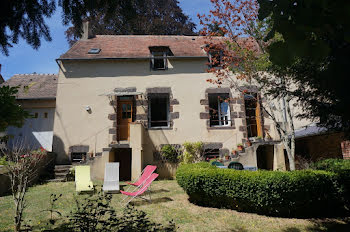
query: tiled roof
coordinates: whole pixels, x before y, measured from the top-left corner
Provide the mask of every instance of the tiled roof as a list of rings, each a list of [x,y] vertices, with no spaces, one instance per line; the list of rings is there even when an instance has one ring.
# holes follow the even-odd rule
[[[150,56],[150,52],[149,47],[156,46],[168,46],[175,57],[206,57],[207,55],[203,49],[209,40],[202,36],[178,36],[144,35],[96,35],[95,37],[90,39],[77,41],[66,53],[60,56],[60,59],[87,59],[110,58],[145,58]],[[93,48],[101,49],[100,54],[88,54],[88,51]],[[223,37],[216,37],[215,40],[223,40]],[[243,38],[242,41],[248,40]]]
[[[16,74],[10,78],[10,79],[3,83],[3,85],[16,86],[20,86],[17,96],[17,99],[54,99],[56,98],[58,78],[57,74]]]
[[[299,129],[295,131],[295,138],[302,138],[310,136],[318,135],[323,134],[328,132],[326,128],[318,126],[314,123],[313,123],[309,125]]]

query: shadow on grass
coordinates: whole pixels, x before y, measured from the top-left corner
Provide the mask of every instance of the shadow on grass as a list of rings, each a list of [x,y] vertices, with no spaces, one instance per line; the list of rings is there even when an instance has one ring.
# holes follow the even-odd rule
[[[310,219],[310,221],[314,224],[311,226],[306,227],[306,231],[313,232],[341,232],[349,232],[350,230],[350,218],[336,218],[328,219],[330,218],[327,218],[323,219]],[[285,229],[284,228],[283,232],[300,232],[300,229],[293,227],[289,227]]]
[[[124,185],[120,185],[120,190],[125,191],[131,192],[136,191],[137,186],[136,188],[136,186]],[[154,189],[150,190],[150,193],[155,193],[170,192],[168,189],[159,189],[153,190]]]
[[[228,230],[231,232],[248,232],[248,230],[244,228],[240,227],[237,228]]]
[[[150,190],[150,193],[158,193],[167,192],[171,192],[169,190],[165,189],[159,189],[155,190]]]
[[[162,197],[160,198],[155,198],[151,200],[151,202],[144,200],[131,201],[133,202],[129,203],[134,206],[148,205],[161,203],[166,202],[172,201],[174,200],[168,197]]]

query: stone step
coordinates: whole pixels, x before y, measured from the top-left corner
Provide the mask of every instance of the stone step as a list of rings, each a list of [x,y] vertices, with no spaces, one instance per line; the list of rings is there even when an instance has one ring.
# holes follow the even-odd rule
[[[65,178],[56,178],[54,179],[50,179],[46,181],[48,182],[65,182]]]
[[[69,169],[56,169],[55,168],[54,173],[68,173],[69,171]]]
[[[66,177],[68,173],[55,173],[55,177],[60,177],[65,178]]]
[[[71,167],[72,169],[72,165],[55,165],[55,170],[64,170],[68,169],[68,171]]]

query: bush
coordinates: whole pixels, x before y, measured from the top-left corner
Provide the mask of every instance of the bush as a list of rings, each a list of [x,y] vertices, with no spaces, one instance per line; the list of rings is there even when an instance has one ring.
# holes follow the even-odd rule
[[[183,144],[184,150],[182,159],[182,163],[184,163],[186,164],[200,161],[202,157],[203,147],[203,143],[201,142],[186,142]]]
[[[338,159],[325,159],[314,163],[313,168],[317,170],[323,170],[332,172],[336,174],[336,178],[337,182],[339,185],[339,195],[343,200],[347,211],[350,211],[350,160]]]
[[[96,194],[85,198],[86,199],[80,200],[76,199],[76,209],[67,217],[69,222],[53,231],[86,232],[102,232],[108,231],[112,232],[125,231],[135,231],[146,232],[150,231],[159,232],[171,232],[176,231],[176,225],[171,221],[166,225],[156,223],[150,220],[145,212],[137,210],[133,207],[127,206],[120,215],[110,206],[111,204],[112,195],[107,195],[100,191]]]
[[[338,159],[324,159],[313,164],[313,168],[317,170],[323,170],[337,172],[341,170],[350,170],[350,160]]]
[[[170,163],[178,163],[179,161],[180,155],[181,157],[181,152],[179,148],[175,147],[175,145],[165,144],[167,145],[162,146],[160,153],[161,153],[162,159]]]
[[[70,167],[68,174],[67,173],[66,180],[69,181],[74,181],[75,179],[75,169],[73,166],[71,169]]]
[[[308,217],[313,216],[333,215],[340,212],[344,202],[338,197],[339,187],[335,173],[325,171],[311,170],[294,171],[290,172],[270,171],[240,171],[229,169],[220,169],[210,165],[209,163],[199,163],[182,165],[178,169],[176,175],[177,182],[186,192],[189,196],[191,202],[201,205],[213,207],[221,207],[235,209],[239,211],[252,212],[269,215],[280,216]]]
[[[7,165],[7,160],[5,156],[1,156],[3,157],[0,157],[0,165]]]

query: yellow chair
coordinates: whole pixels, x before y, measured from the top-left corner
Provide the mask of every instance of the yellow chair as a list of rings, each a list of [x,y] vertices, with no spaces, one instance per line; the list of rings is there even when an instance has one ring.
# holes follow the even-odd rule
[[[81,192],[92,191],[94,190],[93,183],[91,180],[90,173],[90,166],[76,166],[75,169],[75,182],[76,190],[79,194]]]

